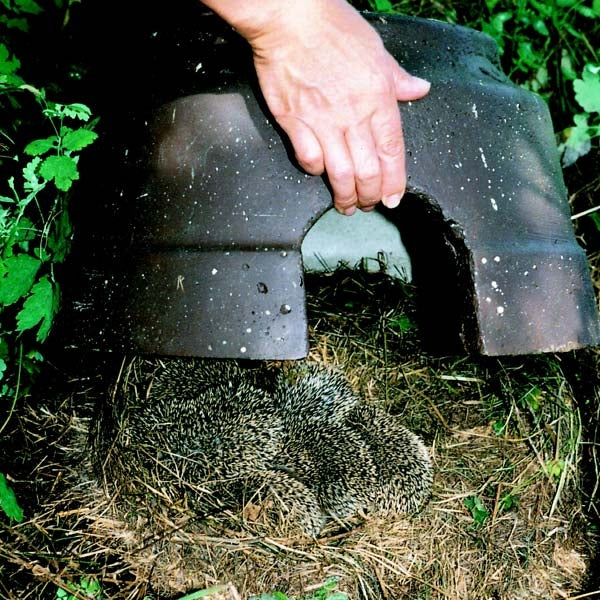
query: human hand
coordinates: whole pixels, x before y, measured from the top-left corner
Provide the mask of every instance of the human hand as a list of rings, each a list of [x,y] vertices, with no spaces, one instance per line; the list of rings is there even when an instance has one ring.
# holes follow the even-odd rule
[[[406,73],[385,49],[378,34],[357,11],[344,0],[203,0],[237,29],[251,43],[260,86],[270,111],[289,137],[300,165],[310,174],[319,175],[326,171],[332,191],[335,208],[345,214],[353,214],[356,209],[371,210],[380,200],[389,208],[397,207],[405,190],[406,180],[404,145],[398,102],[419,99],[429,92],[430,83]]]
[[[343,0],[307,0],[277,1],[276,5],[263,0],[260,14],[246,15],[244,20],[232,23],[251,44],[261,90],[274,117],[289,137],[300,165],[310,174],[319,175],[326,171],[331,186],[335,208],[346,214],[352,214],[356,209],[371,210],[380,200],[390,208],[397,206],[405,190],[406,176],[403,135],[397,101],[417,100],[427,94],[430,83],[406,73],[385,49],[378,34],[359,13]],[[253,2],[244,2],[248,10]]]

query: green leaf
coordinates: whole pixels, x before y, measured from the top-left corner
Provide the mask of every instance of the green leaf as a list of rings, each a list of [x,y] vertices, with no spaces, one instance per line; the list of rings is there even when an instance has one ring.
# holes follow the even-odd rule
[[[585,111],[589,113],[596,112],[600,112],[600,66],[587,64],[583,71],[581,79],[575,79],[573,85],[575,92],[575,99]]]
[[[506,427],[506,423],[503,419],[499,419],[499,420],[494,422],[491,427],[494,434],[498,436],[502,435],[505,431]]]
[[[97,139],[98,135],[94,132],[83,128],[79,128],[66,134],[63,138],[62,145],[65,150],[74,151],[78,151],[91,144]]]
[[[548,471],[549,476],[557,481],[559,479],[565,467],[565,461],[562,459],[554,459],[550,460],[546,463],[546,467]]]
[[[544,56],[538,52],[530,41],[521,41],[518,45],[518,53],[519,61],[530,68],[538,68],[544,64]],[[520,68],[523,68],[522,64]]]
[[[20,61],[15,57],[10,58],[10,53],[8,49],[4,44],[0,43],[0,75],[9,75],[13,74],[17,71],[20,66]]]
[[[472,517],[475,522],[476,526],[482,526],[489,517],[489,511],[485,507],[481,501],[477,496],[470,496],[464,499],[464,505],[470,510]]]
[[[0,23],[4,24],[8,29],[17,29],[26,33],[29,29],[28,21],[23,18],[13,18],[6,15],[0,15]]]
[[[4,260],[2,265],[4,273],[0,281],[0,304],[7,306],[12,304],[29,293],[32,287],[41,264],[39,260],[27,254],[18,254]]]
[[[48,151],[54,149],[58,148],[58,136],[53,136],[43,139],[37,139],[31,142],[25,147],[24,152],[31,156],[37,156],[43,154]]]
[[[36,14],[40,14],[44,10],[33,0],[14,0],[17,8],[23,12],[36,15]]]
[[[30,296],[25,300],[22,310],[17,315],[17,330],[21,332],[33,328],[39,324],[39,328],[36,337],[37,341],[41,342],[45,340],[50,330],[53,318],[57,308],[58,300],[54,287],[46,275],[33,286]]]
[[[561,61],[560,65],[561,67],[561,71],[565,79],[569,80],[573,80],[577,78],[577,73],[574,68],[572,58],[564,48],[561,54]]]
[[[44,185],[40,183],[36,173],[38,167],[41,162],[41,157],[37,156],[30,160],[23,169],[24,187],[25,191],[30,191],[35,190],[39,188]]]
[[[503,494],[500,500],[500,506],[501,510],[509,510],[518,506],[518,498],[507,492]]]
[[[583,16],[587,18],[594,19],[600,17],[600,10],[597,10],[584,5],[580,5],[575,7],[576,11]]]
[[[18,503],[15,494],[8,484],[4,474],[0,473],[0,507],[9,518],[18,522],[23,521],[23,512]]]
[[[48,180],[53,180],[56,187],[62,191],[69,191],[73,181],[79,179],[79,174],[75,160],[71,157],[67,156],[58,156],[54,155],[46,158],[41,165],[39,172],[42,177]]]
[[[390,320],[389,324],[392,329],[398,329],[401,333],[405,333],[416,328],[416,325],[411,318],[407,315],[401,315]]]
[[[193,592],[180,598],[179,600],[197,600],[211,596],[215,594],[220,593],[226,590],[226,586],[220,585],[209,588],[195,592]]]
[[[36,230],[34,225],[32,221],[26,217],[20,218],[20,220],[16,229],[14,233],[14,242],[19,244],[30,241],[34,239],[36,235]]]
[[[73,103],[71,104],[62,106],[62,110],[65,116],[78,119],[84,121],[88,121],[91,116],[91,110],[86,105],[79,103]]]
[[[565,131],[566,139],[564,143],[560,144],[558,148],[560,153],[562,153],[562,164],[564,168],[572,165],[582,156],[588,153],[592,148],[591,139],[590,128],[587,120],[589,116],[585,113],[574,115],[575,126],[569,128]]]
[[[543,36],[548,36],[551,34],[550,33],[543,19],[539,18],[535,18],[532,24],[534,29],[537,33],[538,33]]]
[[[54,226],[48,238],[48,248],[53,254],[52,260],[56,263],[60,263],[64,261],[70,249],[72,232],[72,226],[67,210],[62,210],[57,218],[54,222]]]
[[[372,8],[376,11],[381,12],[393,12],[393,6],[390,0],[370,0],[370,4]]]

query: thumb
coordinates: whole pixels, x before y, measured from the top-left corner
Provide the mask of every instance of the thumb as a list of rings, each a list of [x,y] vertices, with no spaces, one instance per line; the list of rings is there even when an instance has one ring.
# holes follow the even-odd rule
[[[400,67],[398,66],[394,73],[395,92],[397,100],[402,101],[406,101],[417,100],[423,97],[429,92],[431,85],[429,81],[412,75]]]

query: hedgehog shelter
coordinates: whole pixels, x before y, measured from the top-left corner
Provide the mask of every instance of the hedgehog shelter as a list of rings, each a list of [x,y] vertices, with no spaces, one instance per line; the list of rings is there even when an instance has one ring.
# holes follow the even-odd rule
[[[83,418],[31,414],[25,419],[56,433],[88,475],[68,473],[73,510],[57,512],[68,525],[69,552],[104,559],[104,580],[116,598],[171,597],[216,584],[215,598],[249,597],[274,584],[307,593],[318,582],[334,576],[353,598],[565,598],[581,589],[590,548],[560,501],[578,499],[575,482],[581,427],[561,365],[527,355],[574,351],[600,342],[600,327],[585,254],[575,240],[548,109],[538,97],[512,84],[500,69],[496,44],[483,34],[457,26],[418,18],[368,16],[389,50],[409,71],[433,82],[427,98],[400,106],[406,138],[408,193],[399,208],[361,217],[400,234],[411,259],[400,279],[410,271],[419,298],[413,312],[404,292],[412,285],[389,277],[404,250],[377,247],[381,240],[372,235],[362,260],[380,272],[369,284],[336,268],[338,262],[355,263],[356,256],[340,256],[331,240],[337,226],[325,181],[303,174],[289,158],[287,143],[264,108],[244,41],[212,15],[204,14],[200,37],[159,29],[145,38],[144,53],[153,73],[149,107],[121,117],[129,125],[104,148],[103,170],[111,164],[112,179],[95,181],[93,209],[84,218],[63,331],[69,348],[137,355],[117,364],[110,392],[93,393]],[[393,323],[394,339],[380,336],[383,329],[350,306],[327,308],[306,268],[325,272],[337,296],[361,289],[353,298],[378,306],[380,322]],[[422,345],[451,353],[489,357],[471,365],[466,358],[427,358],[435,368],[423,363]],[[263,479],[248,497],[232,470],[251,472],[259,463]],[[181,70],[164,76],[157,66],[172,46],[181,56]],[[518,399],[506,418],[494,417],[500,395],[514,391]],[[361,326],[368,342],[357,348],[343,332]],[[561,469],[552,472],[549,448],[565,453]],[[396,514],[419,507],[431,488],[432,500],[413,518]],[[47,527],[57,504],[47,503],[38,527]],[[42,575],[60,585],[63,571],[49,567]],[[217,464],[221,480],[212,489],[206,473]],[[518,361],[529,361],[533,375],[522,377]],[[300,533],[280,521],[293,514]],[[534,378],[542,373],[556,385],[545,387]],[[27,571],[27,560],[15,553],[10,558]],[[193,453],[200,438],[211,453]],[[409,320],[394,320],[395,311],[409,311]],[[205,437],[197,423],[213,423]],[[233,488],[241,504],[226,502]],[[388,308],[368,288],[380,289]],[[75,558],[67,568],[83,570]]]

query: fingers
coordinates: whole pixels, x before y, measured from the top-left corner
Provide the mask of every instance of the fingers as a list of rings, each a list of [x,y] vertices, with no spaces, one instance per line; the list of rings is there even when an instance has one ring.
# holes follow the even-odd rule
[[[372,210],[379,201],[389,208],[398,206],[406,186],[406,172],[404,158],[404,144],[399,110],[396,102],[392,101],[370,119],[351,127],[345,132],[328,128],[319,132],[321,137],[307,125],[295,119],[279,119],[280,124],[289,136],[294,148],[298,162],[307,172],[316,175],[326,172],[332,190],[334,205],[339,212],[350,216],[358,208],[367,211]]]
[[[358,206],[362,209],[373,207],[381,200],[382,178],[382,171],[372,130],[369,121],[359,124],[347,131],[345,137],[353,165],[355,186]]]
[[[363,210],[372,210],[380,200],[387,208],[394,208],[398,206],[406,188],[405,148],[399,109],[394,100],[374,114],[371,119],[350,128],[345,132],[344,138],[325,136],[320,140],[325,157],[325,167],[333,193],[334,205],[341,213],[348,215],[353,214],[357,207]]]
[[[398,206],[405,191],[406,185],[406,172],[404,139],[399,110],[395,102],[389,110],[375,113],[371,122],[375,137],[376,151],[381,170],[381,178],[380,197],[383,204],[388,208],[394,208]]]
[[[354,164],[343,133],[339,132],[330,132],[324,139],[325,168],[332,191],[335,208],[343,214],[350,215],[355,212],[358,202],[357,189],[356,189]]]
[[[312,175],[322,175],[325,169],[325,165],[322,147],[313,131],[303,122],[295,118],[282,117],[277,120],[281,126],[289,137],[293,147],[297,161],[306,172]]]
[[[425,96],[429,91],[432,84],[428,81],[410,74],[394,62],[393,75],[395,89],[396,95],[396,99],[400,101],[408,101],[417,100]]]

